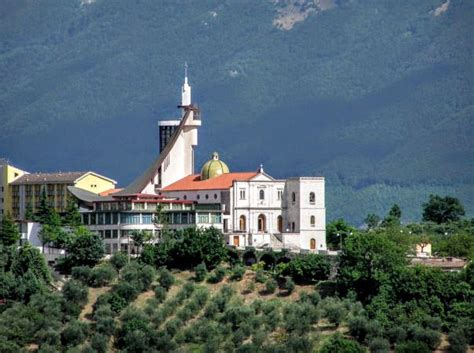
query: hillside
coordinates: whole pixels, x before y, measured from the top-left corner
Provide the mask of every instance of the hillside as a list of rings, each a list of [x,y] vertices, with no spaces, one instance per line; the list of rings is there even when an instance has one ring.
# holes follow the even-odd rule
[[[0,95],[0,154],[26,170],[95,170],[118,180],[124,186],[147,166],[158,151],[157,120],[176,116],[183,64],[188,61],[195,102],[202,108],[203,121],[198,152],[198,167],[216,149],[233,170],[254,170],[262,162],[266,171],[277,177],[318,174],[327,176],[328,218],[345,217],[358,225],[364,217],[360,210],[383,213],[395,202],[400,203],[406,220],[419,218],[420,204],[433,192],[458,196],[466,206],[469,215],[474,215],[474,135],[472,127],[474,109],[472,19],[474,4],[466,1],[425,0],[403,4],[393,1],[298,0],[250,2],[192,1],[177,2],[88,0],[60,1],[5,0],[0,6],[0,80],[3,89]]]

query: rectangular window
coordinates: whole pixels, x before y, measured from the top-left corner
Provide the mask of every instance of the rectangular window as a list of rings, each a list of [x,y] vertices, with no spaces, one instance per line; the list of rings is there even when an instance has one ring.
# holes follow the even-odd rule
[[[198,217],[198,223],[209,223],[209,215],[207,214],[199,214]]]
[[[105,224],[109,225],[110,223],[111,225],[111,215],[110,213],[106,213],[105,216]]]
[[[94,213],[93,212],[90,216],[90,223],[91,225],[95,225],[96,223],[96,214]]]
[[[213,225],[215,223],[220,223],[222,222],[221,218],[221,214],[213,214],[212,217],[212,221]]]
[[[277,195],[277,199],[280,200],[282,200],[283,195],[283,191],[282,189],[278,189]]]
[[[246,198],[246,193],[245,189],[240,189],[240,200],[245,200]]]
[[[145,224],[152,224],[152,215],[150,214],[142,214],[142,223]]]
[[[110,239],[111,237],[111,230],[105,230],[104,235],[105,239]]]
[[[98,225],[103,225],[104,223],[104,218],[103,216],[105,215],[101,214],[98,214],[97,217],[98,221]]]
[[[116,230],[112,230],[112,238],[117,239],[118,237],[118,230],[114,229]]]

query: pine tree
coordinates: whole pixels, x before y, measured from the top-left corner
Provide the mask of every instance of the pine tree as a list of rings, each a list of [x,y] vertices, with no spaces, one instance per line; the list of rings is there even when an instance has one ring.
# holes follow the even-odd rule
[[[54,209],[50,202],[48,201],[45,189],[43,189],[40,197],[40,201],[36,214],[37,221],[42,224],[49,224],[53,221],[57,221],[54,219],[53,212],[54,214]]]
[[[14,220],[8,212],[3,218],[0,227],[0,243],[6,246],[10,246],[15,244],[20,238],[20,233],[18,228]]]
[[[81,220],[81,216],[77,205],[76,200],[73,196],[69,196],[67,201],[67,205],[66,214],[64,220],[64,225],[72,227],[77,227],[81,225],[82,224]]]

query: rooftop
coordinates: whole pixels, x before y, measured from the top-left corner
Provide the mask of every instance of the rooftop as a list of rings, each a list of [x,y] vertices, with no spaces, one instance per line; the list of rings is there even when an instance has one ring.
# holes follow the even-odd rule
[[[163,192],[176,191],[206,190],[216,190],[229,189],[232,185],[234,181],[246,181],[252,178],[259,173],[256,172],[243,172],[239,173],[226,173],[207,180],[201,180],[200,174],[190,175],[162,189]]]
[[[84,171],[80,172],[65,172],[43,173],[33,173],[24,175],[18,178],[10,184],[14,185],[35,184],[69,184],[77,182],[78,180],[87,175],[91,174],[116,184],[116,181],[91,171]]]

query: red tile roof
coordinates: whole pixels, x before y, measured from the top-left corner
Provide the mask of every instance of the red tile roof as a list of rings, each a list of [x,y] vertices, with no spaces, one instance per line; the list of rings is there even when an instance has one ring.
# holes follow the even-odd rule
[[[177,191],[200,190],[216,190],[229,189],[232,185],[234,181],[247,181],[259,173],[253,172],[242,172],[240,173],[228,173],[209,179],[201,181],[200,178],[200,174],[190,175],[162,189],[162,191]]]
[[[124,190],[120,188],[111,188],[113,189],[109,189],[104,191],[98,194],[101,196],[106,196],[111,195],[115,193]]]

